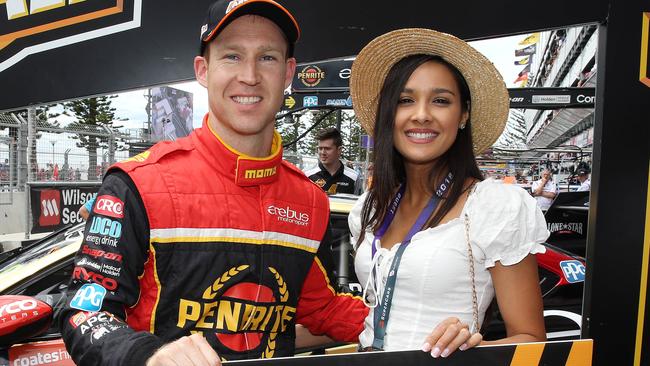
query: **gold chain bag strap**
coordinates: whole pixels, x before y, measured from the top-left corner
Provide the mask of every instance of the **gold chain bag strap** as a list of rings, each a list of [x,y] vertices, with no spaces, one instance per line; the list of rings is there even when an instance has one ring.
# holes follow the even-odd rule
[[[472,293],[473,317],[473,321],[469,329],[470,333],[473,334],[479,331],[478,308],[477,294],[476,290],[475,281],[475,277],[474,260],[473,253],[470,241],[470,222],[469,217],[467,213],[464,214],[465,222],[465,237],[467,245],[468,252],[469,266],[469,270],[471,279]],[[468,199],[473,194],[476,187],[475,183],[468,194]]]

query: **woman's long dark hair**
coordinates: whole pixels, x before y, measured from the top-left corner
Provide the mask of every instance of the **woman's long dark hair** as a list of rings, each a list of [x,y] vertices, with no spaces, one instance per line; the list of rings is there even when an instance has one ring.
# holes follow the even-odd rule
[[[463,110],[469,112],[471,107],[469,87],[459,70],[439,56],[425,55],[412,55],[401,60],[392,67],[387,76],[380,92],[374,131],[374,171],[368,195],[363,207],[361,218],[361,233],[357,242],[357,247],[363,240],[367,229],[377,230],[382,223],[399,185],[405,182],[406,176],[403,156],[394,147],[393,134],[396,111],[400,95],[412,73],[424,63],[431,61],[444,65],[451,71],[458,86]],[[482,175],[477,165],[473,151],[471,122],[468,118],[465,128],[458,131],[456,139],[450,148],[438,158],[429,176],[430,187],[433,192],[449,170],[454,175],[454,182],[441,203],[440,207],[429,219],[424,227],[435,227],[456,203],[463,193],[465,180],[470,177],[482,181]]]

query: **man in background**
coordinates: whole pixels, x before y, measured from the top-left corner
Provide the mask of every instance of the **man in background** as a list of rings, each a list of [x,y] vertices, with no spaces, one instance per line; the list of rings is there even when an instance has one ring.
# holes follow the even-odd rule
[[[531,187],[532,195],[536,198],[538,206],[544,211],[548,210],[553,200],[557,194],[557,187],[555,183],[552,178],[552,175],[549,169],[544,169],[539,180],[533,182]]]
[[[317,166],[309,170],[305,171],[305,174],[328,194],[346,193],[349,194],[360,194],[362,190],[362,185],[360,182],[359,175],[355,170],[345,166],[340,159],[342,154],[342,138],[340,132],[335,128],[329,128],[319,131],[316,137],[318,144],[318,156],[319,162]]]
[[[588,168],[583,167],[579,168],[578,168],[576,172],[578,180],[581,184],[577,191],[590,191],[590,172]]]

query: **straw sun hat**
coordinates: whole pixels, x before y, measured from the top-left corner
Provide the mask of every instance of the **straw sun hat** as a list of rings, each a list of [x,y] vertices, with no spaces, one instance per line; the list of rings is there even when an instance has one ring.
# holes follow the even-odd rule
[[[509,95],[501,75],[487,58],[468,44],[454,36],[428,29],[413,28],[396,30],[377,37],[362,49],[353,63],[350,81],[350,91],[356,115],[364,129],[371,135],[373,134],[380,90],[391,67],[405,57],[418,54],[438,55],[458,69],[468,84],[471,96],[471,106],[470,119],[472,127],[472,136],[475,154],[479,154],[494,144],[501,134],[506,124],[509,110]]]

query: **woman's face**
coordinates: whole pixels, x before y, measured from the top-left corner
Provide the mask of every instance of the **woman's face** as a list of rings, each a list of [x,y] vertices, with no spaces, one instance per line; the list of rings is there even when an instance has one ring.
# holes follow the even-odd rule
[[[395,124],[393,133],[394,145],[408,163],[419,164],[427,164],[432,163],[449,149],[455,141],[460,123],[464,124],[468,118],[468,111],[463,111],[459,88],[451,71],[444,65],[434,61],[429,61],[418,67],[409,78],[400,96],[396,111]]]

